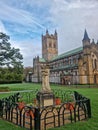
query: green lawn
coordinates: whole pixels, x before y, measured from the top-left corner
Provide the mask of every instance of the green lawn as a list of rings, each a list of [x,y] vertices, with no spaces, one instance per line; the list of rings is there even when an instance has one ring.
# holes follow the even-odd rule
[[[10,91],[16,91],[29,90],[33,90],[35,88],[39,89],[41,85],[37,84],[27,83],[21,83],[23,84],[20,83],[18,84],[1,84],[0,87],[9,87]]]
[[[92,118],[86,121],[79,122],[71,124],[68,124],[59,128],[53,128],[49,130],[66,130],[64,129],[69,130],[98,130],[98,88],[83,88],[85,87],[81,88],[80,87],[78,88],[79,87],[75,88],[74,86],[74,88],[70,86],[71,87],[67,87],[58,85],[51,85],[51,88],[55,89],[70,90],[76,91],[87,97],[91,99],[92,116]],[[33,83],[29,84],[24,83],[22,84],[14,84],[0,85],[1,86],[7,86],[9,87],[11,91],[26,90],[40,89],[41,88],[41,84],[31,84]],[[0,130],[13,130],[11,129],[15,128],[15,130],[23,130],[23,128],[20,128],[7,122],[0,119]],[[5,95],[7,94],[0,94],[0,98],[4,97],[9,95],[10,94]]]
[[[9,122],[5,121],[0,119],[0,130],[27,130],[24,128],[22,128]]]

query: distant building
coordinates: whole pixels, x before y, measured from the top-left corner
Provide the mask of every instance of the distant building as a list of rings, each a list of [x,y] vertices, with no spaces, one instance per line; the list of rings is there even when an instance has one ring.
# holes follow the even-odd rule
[[[47,29],[46,34],[47,35],[42,35],[42,58],[41,58],[38,56],[33,59],[33,71],[32,82],[41,82],[41,66],[47,63],[50,65],[50,81],[51,83],[66,84],[98,84],[98,43],[95,43],[93,38],[92,42],[90,42],[90,38],[89,38],[86,30],[85,29],[83,40],[82,39],[83,46],[72,50],[59,55],[58,54],[58,36],[56,30],[53,35],[52,33],[50,36]]]
[[[32,82],[33,69],[33,68],[29,66],[30,67],[25,67],[23,73],[23,81],[26,82]]]

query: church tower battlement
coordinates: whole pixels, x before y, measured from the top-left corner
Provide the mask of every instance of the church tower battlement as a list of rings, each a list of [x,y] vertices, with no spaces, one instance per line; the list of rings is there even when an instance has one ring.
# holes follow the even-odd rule
[[[54,34],[50,34],[49,35],[48,30],[46,30],[46,35],[42,35],[42,58],[43,58],[47,61],[49,61],[54,57],[58,55],[58,38],[56,30],[55,30]]]

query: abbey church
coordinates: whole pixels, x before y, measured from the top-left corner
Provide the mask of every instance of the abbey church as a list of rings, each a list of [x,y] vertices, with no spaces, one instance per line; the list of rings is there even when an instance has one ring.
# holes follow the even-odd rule
[[[93,39],[92,42],[91,42],[86,30],[85,29],[84,36],[82,42],[82,46],[78,48],[72,50],[59,55],[58,54],[58,35],[56,31],[55,30],[54,34],[49,34],[48,30],[46,30],[46,34],[44,35],[42,35],[42,58],[41,58],[38,56],[33,59],[33,69],[32,82],[40,82],[42,81],[41,70],[41,66],[48,64],[50,68],[50,81],[51,83],[64,84],[98,84],[98,43],[95,43]]]

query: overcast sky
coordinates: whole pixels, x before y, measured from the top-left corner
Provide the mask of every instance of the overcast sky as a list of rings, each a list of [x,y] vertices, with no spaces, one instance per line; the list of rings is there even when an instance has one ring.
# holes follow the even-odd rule
[[[85,27],[87,31],[90,39],[94,38],[96,43],[98,36],[98,0],[0,0],[0,31],[5,33],[10,36],[12,46],[17,47],[15,48],[20,48],[21,52],[22,53],[24,58],[23,62],[24,66],[33,66],[33,58],[38,55],[41,57],[41,35],[46,33],[46,29],[48,29],[50,34],[54,33],[55,29],[57,30],[58,34],[58,38],[59,54],[63,53],[74,48],[82,46],[82,41],[84,33]]]

